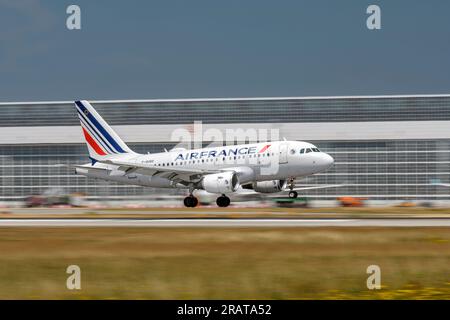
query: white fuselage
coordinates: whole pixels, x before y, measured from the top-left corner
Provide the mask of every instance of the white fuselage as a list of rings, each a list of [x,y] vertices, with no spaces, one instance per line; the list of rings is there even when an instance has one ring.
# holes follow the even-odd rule
[[[148,173],[143,170],[138,170],[129,172],[121,170],[120,166],[102,163],[88,164],[76,169],[77,173],[86,176],[128,184],[161,188],[189,188],[184,184],[178,183],[176,179],[172,179],[166,169],[189,169],[211,171],[225,169],[235,171],[239,177],[239,183],[243,185],[252,182],[302,177],[325,171],[333,164],[333,158],[327,154],[319,151],[315,146],[307,142],[295,141],[278,141],[258,143],[188,150],[177,148],[167,152],[143,155],[139,154],[130,154],[122,155],[118,158],[126,161],[164,169],[164,172],[155,174],[154,170]]]

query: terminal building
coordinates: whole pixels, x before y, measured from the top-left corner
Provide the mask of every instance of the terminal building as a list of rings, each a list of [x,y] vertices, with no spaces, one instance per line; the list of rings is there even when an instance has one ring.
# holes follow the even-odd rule
[[[216,128],[224,132],[228,128],[278,129],[281,139],[309,141],[334,157],[336,165],[327,172],[296,181],[297,186],[311,186],[343,183],[342,187],[303,191],[302,194],[312,200],[333,200],[342,196],[354,196],[382,202],[397,201],[445,202],[450,199],[450,178],[450,95],[409,95],[405,96],[290,97],[262,98],[144,100],[112,101],[89,101],[133,150],[140,153],[161,152],[178,144],[173,139],[173,133],[178,129],[194,130],[194,122],[201,122],[203,129]],[[89,162],[88,156],[73,101],[57,102],[26,102],[0,103],[0,202],[19,201],[30,195],[38,195],[49,189],[59,188],[68,193],[85,193],[89,199],[98,200],[104,199],[129,200],[150,199],[156,195],[181,195],[184,191],[170,190],[161,190],[123,185],[90,179],[77,175],[69,168],[57,165],[64,164],[80,164]]]

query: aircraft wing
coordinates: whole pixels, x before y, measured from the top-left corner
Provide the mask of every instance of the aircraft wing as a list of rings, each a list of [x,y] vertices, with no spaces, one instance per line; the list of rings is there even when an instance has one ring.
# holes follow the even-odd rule
[[[238,174],[242,174],[240,167],[219,169],[215,170],[207,169],[180,168],[155,166],[150,164],[140,163],[133,161],[110,159],[103,159],[101,160],[96,160],[96,162],[118,166],[117,171],[122,172],[124,174],[139,173],[148,175],[161,177],[187,185],[188,182],[194,182],[200,180],[205,175],[223,172],[232,171]],[[93,166],[83,165],[73,165],[59,164],[54,166],[56,167],[79,168],[93,170],[107,170],[107,168],[97,168]]]
[[[119,166],[118,170],[122,171],[128,174],[136,172],[144,174],[163,177],[173,181],[182,182],[189,182],[198,180],[204,175],[215,173],[223,172],[223,170],[210,170],[194,169],[167,167],[156,166],[149,164],[133,162],[134,161],[128,161],[109,159],[107,160],[99,160],[98,162],[107,164],[111,164]]]
[[[437,186],[450,187],[450,184],[444,183],[433,183],[429,185]]]
[[[150,165],[150,164],[131,162],[133,161],[109,160],[100,160],[101,163],[117,165],[121,168],[120,169],[128,172],[132,171],[129,169],[134,169],[133,172],[140,169],[151,171],[169,172],[173,172],[185,174],[199,174],[216,173],[220,171],[214,170],[188,169],[181,168],[165,167]]]
[[[328,185],[310,186],[305,186],[297,188],[294,188],[292,191],[299,191],[315,189],[331,188],[336,187],[340,187],[345,186],[342,184],[340,185]],[[287,189],[283,191],[291,191],[290,189]]]
[[[315,189],[331,188],[336,187],[341,187],[346,185],[342,184],[340,185],[327,185],[311,186],[307,186],[296,188],[295,187],[292,191],[299,191]],[[237,194],[242,195],[248,195],[261,194],[270,195],[270,193],[261,193],[257,192],[252,189],[245,189],[241,187],[241,188],[236,191]],[[274,194],[286,192],[290,192],[291,190],[288,188],[281,191],[273,193]]]

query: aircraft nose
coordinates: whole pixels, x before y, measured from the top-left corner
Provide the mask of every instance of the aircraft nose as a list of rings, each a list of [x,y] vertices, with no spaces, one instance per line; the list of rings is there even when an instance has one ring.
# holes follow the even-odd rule
[[[333,156],[332,158],[329,154],[324,153],[322,156],[322,157],[321,161],[323,166],[326,168],[330,167],[334,162]]]
[[[334,158],[328,154],[326,154],[326,155],[328,159],[327,162],[328,160],[329,165],[335,164],[334,163]]]

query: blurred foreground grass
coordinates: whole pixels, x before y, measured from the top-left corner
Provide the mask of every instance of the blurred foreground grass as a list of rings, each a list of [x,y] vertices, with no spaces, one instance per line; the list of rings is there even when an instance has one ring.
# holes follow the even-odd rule
[[[254,229],[202,228],[41,228],[0,228],[0,298],[51,299],[67,298],[71,299],[112,298],[145,299],[354,299],[391,299],[395,298],[450,299],[450,228],[268,228]],[[66,289],[66,267],[73,264],[80,265],[82,273],[82,290],[70,291]],[[382,290],[368,290],[366,286],[366,267],[373,264],[381,266]]]

